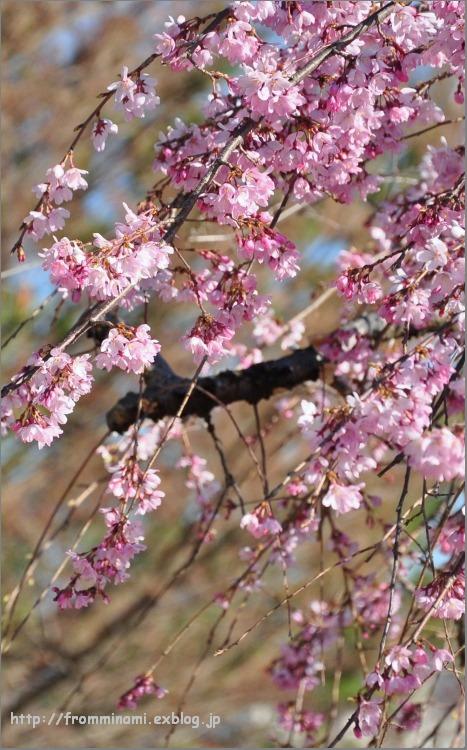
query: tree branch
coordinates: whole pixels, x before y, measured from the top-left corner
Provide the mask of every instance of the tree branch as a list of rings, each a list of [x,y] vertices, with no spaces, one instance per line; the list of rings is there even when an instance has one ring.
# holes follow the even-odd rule
[[[239,371],[228,370],[215,375],[200,378],[184,410],[184,417],[195,416],[206,418],[216,406],[229,404],[240,401],[256,404],[263,399],[268,399],[279,388],[290,389],[306,381],[314,381],[318,379],[324,359],[312,345],[279,359],[256,364]],[[146,385],[142,398],[142,416],[157,421],[164,417],[176,415],[190,385],[190,379],[176,375],[162,357],[157,355],[154,367],[145,375]],[[129,392],[107,413],[107,422],[110,429],[120,433],[125,431],[137,420],[139,395],[134,392]]]

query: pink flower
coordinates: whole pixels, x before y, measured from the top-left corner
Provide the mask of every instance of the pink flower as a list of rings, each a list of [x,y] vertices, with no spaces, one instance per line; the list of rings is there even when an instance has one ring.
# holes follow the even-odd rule
[[[420,437],[412,441],[403,450],[408,457],[410,465],[429,479],[437,481],[447,481],[464,476],[464,442],[461,433],[455,434],[447,427],[435,428],[426,432]]]
[[[162,500],[165,496],[165,493],[157,489],[161,481],[156,470],[150,469],[143,472],[139,465],[132,459],[119,465],[114,472],[108,486],[108,491],[118,498],[127,501],[136,498],[137,502],[136,513],[143,515],[158,508],[161,504]]]
[[[255,325],[253,331],[253,335],[260,346],[263,345],[270,346],[276,342],[278,338],[282,335],[284,328],[273,316],[270,312],[255,320]]]
[[[439,532],[439,536],[436,532],[437,544],[443,554],[451,555],[455,553],[460,553],[464,550],[465,544],[465,533],[464,518],[461,514],[449,518]]]
[[[344,486],[331,482],[330,486],[322,501],[323,506],[328,507],[332,507],[338,515],[346,513],[359,508],[363,499],[360,490],[365,484],[351,485]]]
[[[379,705],[381,703],[381,699],[366,700],[360,697],[359,702],[359,708],[354,730],[354,734],[359,738],[363,735],[372,737],[378,732],[382,716],[382,711]]]
[[[12,411],[9,420],[10,428],[15,431],[23,442],[36,441],[39,448],[50,445],[53,439],[62,433],[60,425],[66,423],[68,416],[81,396],[86,394],[91,390],[93,379],[91,373],[92,368],[88,354],[73,357],[57,349],[53,348],[47,361],[35,354],[31,362],[37,369],[26,384],[13,394],[7,404]],[[13,410],[20,409],[20,414],[15,420]]]
[[[30,410],[27,418],[23,418],[12,425],[12,430],[17,433],[18,437],[25,443],[36,442],[39,449],[45,446],[50,446],[53,440],[60,435],[63,431],[56,422],[50,422],[39,413],[34,412]]]
[[[420,678],[415,674],[405,673],[407,674],[398,674],[391,676],[385,680],[385,690],[388,696],[396,694],[405,694],[413,691],[420,687],[422,683]]]
[[[228,319],[224,322],[216,319],[210,315],[203,314],[198,319],[189,334],[183,337],[186,347],[192,352],[195,362],[200,363],[205,356],[208,361],[211,365],[216,362],[229,352],[224,346],[234,335],[234,330],[230,326],[230,320]]]
[[[262,115],[271,121],[280,117],[287,117],[294,113],[301,105],[305,104],[305,98],[300,94],[297,86],[292,86],[286,76],[280,71],[269,72],[261,69],[259,65],[255,68],[245,66],[246,74],[238,79],[238,88],[248,101],[252,111],[258,115]]]
[[[46,211],[31,211],[24,221],[28,226],[28,234],[35,240],[40,239],[45,235],[62,229],[66,220],[70,215],[69,211],[61,207],[59,208],[51,208]]]
[[[369,673],[364,683],[369,687],[373,687],[378,688],[383,687],[384,681],[381,675],[377,670],[373,672]]]
[[[115,91],[115,105],[117,110],[123,111],[126,120],[130,120],[136,117],[142,118],[145,117],[146,111],[154,109],[161,101],[155,92],[155,80],[146,73],[141,73],[134,81],[128,74],[128,68],[123,65],[120,80],[109,85],[106,90]]]
[[[302,414],[298,419],[297,423],[302,429],[305,433],[314,428],[316,423],[316,417],[318,413],[318,409],[313,402],[302,399],[300,403]]]
[[[96,357],[96,365],[101,368],[109,370],[116,366],[126,371],[138,374],[144,371],[144,369],[152,364],[161,347],[157,341],[149,337],[150,327],[144,323],[135,329],[122,324],[111,329],[106,339],[102,342],[100,353]]]
[[[417,261],[428,271],[432,271],[445,266],[448,260],[448,247],[443,241],[438,238],[428,239],[424,248],[417,251],[415,255]]]
[[[272,517],[272,512],[268,503],[261,503],[252,513],[248,513],[243,516],[240,523],[240,527],[247,530],[256,538],[261,538],[266,536],[279,534],[282,530],[282,526],[277,520]]]
[[[165,59],[169,58],[176,49],[176,45],[174,39],[170,35],[166,33],[156,34],[153,37],[155,41],[154,49],[156,53],[161,55]]]
[[[259,47],[259,43],[254,33],[253,27],[248,22],[240,21],[228,24],[224,38],[219,47],[219,52],[224,56],[232,63],[236,63],[250,61],[255,55]]]
[[[382,298],[382,289],[380,284],[376,281],[370,281],[369,275],[365,270],[361,272],[357,269],[349,269],[339,276],[336,282],[336,286],[341,293],[349,300],[356,298],[356,301],[361,304],[373,304]]]
[[[422,713],[422,704],[417,703],[406,702],[397,713],[395,718],[396,730],[399,733],[404,732],[415,731],[419,729],[421,725]]]
[[[362,623],[363,635],[367,637],[376,631],[387,619],[390,600],[389,584],[386,582],[377,583],[372,577],[365,577],[361,576],[355,580],[354,595],[355,608],[360,616]],[[401,597],[399,592],[395,590],[391,599],[391,612],[393,617],[399,609],[401,604]]]
[[[38,255],[44,259],[42,266],[45,270],[50,272],[51,280],[62,292],[64,297],[71,296],[73,302],[79,301],[82,290],[87,286],[90,270],[90,261],[81,244],[64,237],[56,241],[50,248],[46,248]]]
[[[212,192],[206,194],[201,201],[201,208],[207,212],[209,216],[215,216],[218,223],[235,224],[239,220],[257,214],[260,207],[266,207],[275,189],[275,183],[267,174],[254,167],[246,168],[238,179],[237,184],[230,182],[223,182],[216,193]]]
[[[410,668],[411,664],[410,660],[411,654],[410,650],[408,648],[401,646],[394,646],[389,652],[385,658],[385,663],[392,668],[393,671],[397,673]]]
[[[436,671],[442,671],[446,663],[454,663],[454,657],[450,652],[445,649],[435,649],[430,653],[432,666]]]
[[[65,221],[70,215],[69,211],[65,209],[60,207],[61,208],[54,208],[48,213],[47,217],[48,233],[54,232],[60,230],[64,227]]]
[[[188,477],[186,483],[187,488],[195,491],[196,495],[196,501],[202,506],[206,506],[210,508],[210,501],[219,489],[220,485],[216,479],[214,474],[206,468],[208,462],[204,458],[195,454],[189,454],[181,457],[177,463],[177,468],[188,468]]]
[[[458,574],[453,583],[444,590],[448,582],[449,577],[449,573],[442,573],[426,586],[416,590],[415,595],[417,601],[420,607],[427,611],[430,610],[433,617],[457,620],[463,616],[465,609],[465,579],[463,573]]]
[[[71,167],[65,171],[62,180],[63,184],[65,185],[73,191],[80,189],[87,189],[88,185],[85,179],[81,176],[89,173],[85,170],[79,169],[75,167]]]
[[[279,704],[278,708],[279,720],[279,724],[289,735],[291,732],[302,734],[306,739],[308,748],[314,746],[316,742],[316,734],[325,721],[324,714],[302,709],[297,711],[295,704],[292,702],[288,704]]]
[[[297,348],[297,346],[301,341],[305,332],[305,325],[302,321],[298,320],[292,320],[288,325],[288,331],[282,339],[281,344],[281,350],[293,349]]]
[[[108,91],[115,91],[115,101],[117,105],[121,105],[124,101],[126,102],[133,101],[136,85],[132,78],[128,74],[128,67],[123,65],[120,80],[119,80],[110,84],[107,88]]]
[[[140,700],[146,695],[155,695],[158,699],[162,699],[169,692],[164,688],[156,684],[152,676],[150,675],[141,675],[136,678],[133,686],[121,696],[118,702],[118,708],[123,710],[128,708],[132,709],[136,708]]]
[[[110,134],[116,134],[118,131],[118,126],[109,119],[99,118],[93,126],[91,137],[93,145],[96,151],[100,152],[105,149],[106,141]]]
[[[130,521],[120,508],[104,508],[100,510],[105,515],[105,521],[108,530],[104,538],[98,545],[87,552],[79,553],[69,552],[70,556],[73,562],[73,575],[64,589],[55,588],[55,600],[60,608],[79,608],[91,604],[98,594],[107,604],[109,600],[104,590],[109,581],[119,585],[129,577],[127,571],[134,556],[145,550],[145,545],[141,543],[143,538],[139,521]]]
[[[276,231],[266,228],[261,232],[255,232],[250,237],[240,240],[239,245],[239,255],[249,260],[255,259],[260,263],[266,263],[279,280],[295,277],[299,269],[298,263],[299,255],[294,244],[283,235]]]
[[[73,166],[67,169],[61,164],[59,164],[47,170],[46,174],[47,184],[38,185],[36,192],[44,193],[46,190],[51,201],[57,204],[61,204],[62,202],[71,200],[73,196],[73,191],[80,189],[87,189],[88,185],[82,176],[89,173]]]

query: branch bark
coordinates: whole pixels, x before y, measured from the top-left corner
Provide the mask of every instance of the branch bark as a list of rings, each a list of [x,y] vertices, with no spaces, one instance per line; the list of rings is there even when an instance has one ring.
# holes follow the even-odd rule
[[[201,377],[198,381],[184,410],[183,417],[194,416],[206,418],[215,406],[226,405],[240,401],[255,404],[264,399],[268,399],[279,388],[290,389],[307,381],[318,380],[324,359],[312,345],[279,359],[256,364],[239,371],[226,370],[214,376]],[[142,416],[157,421],[164,417],[176,415],[191,383],[190,379],[176,375],[162,357],[158,354],[153,368],[146,374],[146,387],[142,395]],[[130,391],[107,413],[107,424],[111,430],[121,433],[125,432],[137,419],[139,395]]]

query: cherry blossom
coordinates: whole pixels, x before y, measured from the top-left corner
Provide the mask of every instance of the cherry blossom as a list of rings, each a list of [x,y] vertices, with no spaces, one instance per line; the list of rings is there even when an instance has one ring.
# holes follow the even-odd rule
[[[461,434],[457,435],[446,428],[439,428],[425,433],[420,437],[408,444],[405,448],[405,452],[409,459],[409,463],[417,470],[421,472],[428,478],[439,481],[445,481],[464,476],[464,445]]]
[[[38,353],[30,358],[29,365],[36,369],[29,381],[3,400],[2,408],[5,414],[6,424],[14,431],[23,442],[36,442],[39,448],[50,445],[53,440],[62,433],[61,425],[65,424],[77,401],[91,390],[93,379],[91,374],[92,368],[89,354],[72,357],[54,347],[46,360]]]
[[[98,118],[94,124],[91,135],[91,140],[96,151],[101,152],[105,149],[106,142],[109,135],[118,133],[118,125],[114,123],[109,119],[105,118]]]
[[[282,280],[288,277],[294,277],[297,273],[299,269],[298,263],[299,255],[294,244],[279,232],[270,230],[265,228],[263,232],[255,233],[249,237],[240,241],[239,248],[239,255],[249,260],[255,259],[260,263],[266,263],[278,279]]]
[[[100,352],[96,357],[96,365],[101,368],[109,370],[115,366],[128,372],[140,373],[153,362],[160,349],[159,343],[155,340],[150,338],[150,329],[148,325],[144,324],[134,328],[120,324],[116,327],[111,329],[101,345]]]
[[[288,737],[292,733],[294,737],[298,734],[303,735],[310,746],[316,744],[316,737],[319,730],[324,723],[325,719],[324,714],[306,710],[297,711],[293,702],[289,702],[291,703],[278,705],[278,716],[279,726],[288,733]]]
[[[195,491],[197,502],[202,506],[206,506],[210,507],[210,502],[219,490],[220,486],[214,475],[207,467],[207,460],[200,456],[195,454],[181,456],[176,466],[180,468],[188,469],[188,477],[186,483],[187,488]]]
[[[152,676],[148,675],[141,675],[136,678],[133,687],[124,693],[120,698],[118,702],[118,708],[122,710],[130,708],[131,709],[136,708],[140,700],[146,695],[154,695],[159,699],[164,698],[168,691],[164,688],[156,684]]]
[[[435,617],[457,620],[464,615],[465,579],[463,574],[459,574],[450,586],[443,593],[443,589],[448,580],[448,574],[443,573],[438,577],[425,587],[418,589],[415,594],[418,604],[425,610],[430,610]]]
[[[46,178],[47,182],[36,186],[34,190],[38,196],[47,193],[48,198],[59,206],[62,202],[72,200],[74,190],[83,190],[87,189],[88,185],[82,175],[88,174],[87,171],[71,166],[66,170],[62,164],[58,164],[46,171]]]
[[[352,486],[345,486],[334,483],[331,483],[329,488],[321,503],[326,507],[330,507],[334,509],[338,515],[360,508],[362,500],[360,489],[365,485],[361,484]]]
[[[56,208],[50,206],[41,211],[34,210],[29,213],[25,220],[28,226],[28,234],[35,240],[41,239],[45,234],[49,234],[57,231],[63,229],[66,219],[70,217],[70,212],[62,207]]]
[[[240,522],[240,526],[245,529],[256,538],[260,538],[271,535],[278,534],[282,531],[281,524],[273,517],[269,504],[265,503],[256,508],[252,513],[248,513],[243,516]]]
[[[147,548],[142,542],[143,538],[141,523],[137,520],[130,520],[121,510],[109,507],[100,509],[104,517],[108,532],[100,543],[87,552],[78,553],[70,552],[74,573],[65,587],[61,589],[57,587],[53,589],[55,593],[54,601],[56,601],[60,609],[71,608],[77,609],[92,604],[98,595],[108,604],[109,598],[104,589],[109,582],[119,584],[127,580],[129,576],[128,570],[132,561],[135,556]]]
[[[354,730],[355,736],[359,738],[362,736],[374,736],[377,732],[379,728],[382,716],[382,711],[380,706],[381,700],[379,699],[366,700],[362,698],[359,702],[358,718],[357,718]]]
[[[223,316],[222,320],[217,320],[212,316],[208,314],[203,314],[198,319],[188,335],[184,337],[185,346],[193,355],[195,362],[200,363],[206,356],[208,362],[212,364],[218,361],[227,353],[226,345],[234,335],[234,330],[231,326],[233,320],[228,316]]]
[[[161,101],[155,92],[155,82],[153,78],[145,73],[141,73],[134,79],[129,75],[128,67],[123,66],[119,81],[110,84],[107,89],[115,92],[114,100],[116,109],[122,111],[126,120],[130,120],[136,117],[141,118],[145,117],[146,112],[156,108]]]
[[[126,500],[126,501],[136,499],[137,502],[136,513],[143,515],[156,509],[160,506],[165,494],[163,491],[157,489],[161,481],[156,470],[150,469],[143,472],[139,464],[132,460],[131,460],[117,466],[114,470],[108,486],[108,491],[113,494],[116,498]]]

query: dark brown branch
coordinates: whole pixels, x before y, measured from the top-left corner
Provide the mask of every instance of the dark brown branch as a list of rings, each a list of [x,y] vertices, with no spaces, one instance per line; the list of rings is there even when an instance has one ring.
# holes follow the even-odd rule
[[[206,418],[216,406],[230,404],[241,400],[254,405],[263,399],[268,399],[279,388],[290,389],[306,381],[318,380],[323,359],[311,345],[279,359],[255,364],[246,369],[237,371],[225,371],[215,375],[200,378],[184,410],[184,417],[195,416]],[[144,416],[156,421],[168,416],[175,416],[189,387],[191,381],[175,374],[159,354],[153,368],[146,374],[146,387],[143,394],[142,411]],[[107,413],[107,423],[111,430],[121,433],[127,430],[136,420],[138,411],[138,394],[130,391]]]

